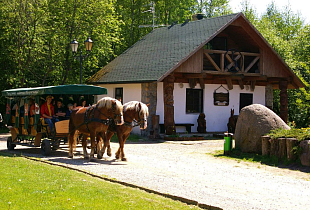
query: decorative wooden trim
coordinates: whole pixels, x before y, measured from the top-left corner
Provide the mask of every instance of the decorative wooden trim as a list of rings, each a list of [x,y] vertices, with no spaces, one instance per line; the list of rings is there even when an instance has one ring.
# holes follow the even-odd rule
[[[199,82],[201,89],[205,89],[205,85],[204,80],[203,78],[199,78]]]
[[[230,77],[226,77],[226,79],[227,85],[229,90],[232,90],[233,89],[233,85],[232,80]]]
[[[234,63],[230,56],[227,54],[226,55],[227,60],[231,63],[228,65],[227,66],[224,70],[226,73],[233,65],[234,67]],[[241,58],[240,54],[235,58],[236,60],[236,61],[240,59]],[[237,71],[239,71],[241,70],[237,67],[236,66]]]
[[[239,85],[242,90],[244,89],[244,84],[242,79],[238,79],[238,81]]]
[[[208,53],[204,53],[204,54],[214,67],[217,71],[221,71],[221,70],[215,62],[210,56]]]
[[[259,59],[259,57],[255,57],[255,58],[248,66],[248,67],[243,71],[248,72]]]
[[[216,50],[204,49],[204,53],[208,53],[206,54],[210,53],[221,54],[225,54],[227,52],[227,54],[231,54],[233,53],[229,52],[221,50]],[[251,56],[260,57],[260,53],[255,53],[245,52],[241,52],[241,54],[243,54],[245,56]]]
[[[253,90],[254,92],[255,88],[256,80],[254,80],[252,81],[251,82],[250,88],[252,92]]]

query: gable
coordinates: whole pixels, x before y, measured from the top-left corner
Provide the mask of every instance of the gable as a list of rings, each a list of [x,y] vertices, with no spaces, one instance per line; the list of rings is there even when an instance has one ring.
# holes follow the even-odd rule
[[[255,73],[252,78],[246,78],[252,83],[253,77],[256,84],[261,85],[273,84],[276,89],[279,80],[284,79],[290,81],[289,88],[294,88],[303,87],[304,85],[250,22],[246,19],[242,13],[229,15],[189,22],[185,24],[180,24],[169,27],[158,28],[154,30],[112,61],[90,78],[87,82],[94,84],[125,83],[149,82],[154,81],[161,81],[172,72],[176,73],[180,80],[187,82],[187,74],[192,73],[189,78],[199,78],[201,83],[221,83],[227,80],[223,75],[229,76],[233,78],[235,75],[224,71],[222,62],[217,64],[217,70],[220,76],[216,76],[217,72],[205,71],[205,60],[208,53],[205,48],[206,43],[215,38],[227,38],[228,49],[235,48],[245,53],[245,65],[250,69],[243,69],[242,75],[246,73]],[[234,81],[229,80],[230,84],[239,83],[243,76]],[[250,59],[256,59],[255,66],[251,65],[253,61]],[[261,72],[257,73],[254,68],[259,68]],[[224,52],[219,52],[222,56]]]

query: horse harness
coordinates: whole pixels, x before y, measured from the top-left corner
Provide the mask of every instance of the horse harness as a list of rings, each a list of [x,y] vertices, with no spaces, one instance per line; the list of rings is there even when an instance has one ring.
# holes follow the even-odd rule
[[[90,131],[90,130],[88,126],[89,123],[93,122],[97,122],[101,123],[105,125],[113,126],[115,125],[114,121],[115,123],[114,119],[111,119],[103,113],[97,108],[97,105],[93,105],[93,106],[87,108],[84,115],[84,122],[78,126],[77,126],[75,130],[76,130],[83,125],[85,125],[89,133]],[[104,119],[96,118],[95,115],[95,111],[98,111],[100,115],[102,115],[106,117],[108,119]],[[120,116],[115,113],[115,104],[112,104],[112,109],[114,117]],[[89,114],[89,118],[88,116]]]

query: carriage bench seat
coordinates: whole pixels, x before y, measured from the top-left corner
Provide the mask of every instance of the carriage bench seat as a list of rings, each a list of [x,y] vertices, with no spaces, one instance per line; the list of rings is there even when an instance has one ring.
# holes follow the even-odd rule
[[[56,135],[56,137],[64,137],[68,136],[69,132],[69,120],[62,120],[64,121],[59,121],[55,123]]]
[[[175,123],[175,126],[184,126],[186,127],[186,131],[189,133],[191,133],[191,126],[194,126],[194,124],[188,123]],[[165,128],[164,124],[159,124],[160,129],[160,133],[165,133]]]

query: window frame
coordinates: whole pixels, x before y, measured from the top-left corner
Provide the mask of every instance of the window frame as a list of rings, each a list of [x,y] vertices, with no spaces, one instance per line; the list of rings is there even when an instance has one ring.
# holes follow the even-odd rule
[[[186,88],[185,106],[185,110],[186,114],[194,114],[203,113],[204,107],[203,108],[204,103],[203,98],[203,89],[198,89]],[[200,106],[198,102],[197,106],[199,107],[192,107],[191,109],[187,106],[193,106],[197,105],[193,102],[196,100],[192,98],[188,98],[188,92],[192,92],[193,95],[195,92],[198,93],[198,100],[200,100]],[[192,102],[190,105],[189,102],[192,101]],[[196,96],[191,96],[194,97]],[[189,100],[191,101],[188,101]]]
[[[114,89],[114,99],[115,97],[118,101],[119,99],[120,97],[121,99],[122,104],[123,102],[123,95],[124,91],[123,93],[123,87],[118,87]],[[121,94],[117,94],[117,90],[121,90]]]

